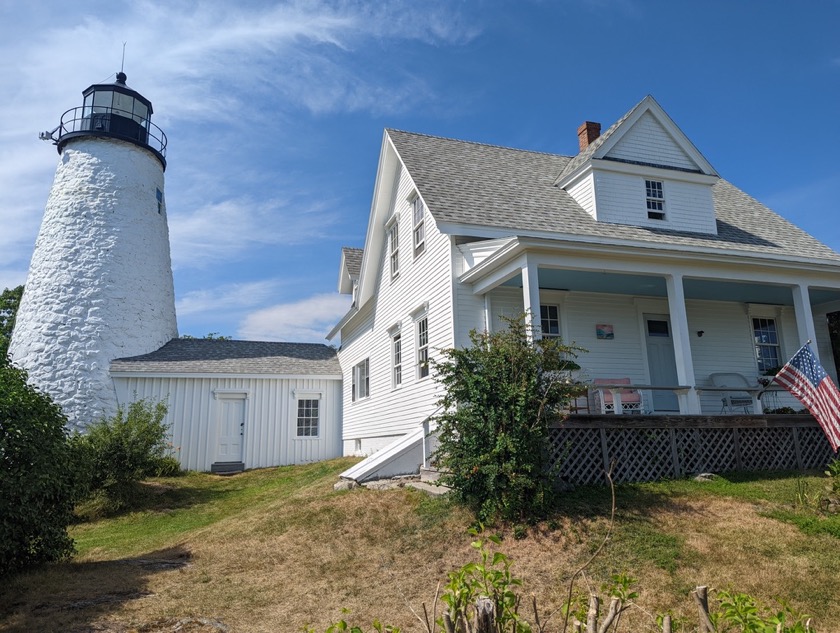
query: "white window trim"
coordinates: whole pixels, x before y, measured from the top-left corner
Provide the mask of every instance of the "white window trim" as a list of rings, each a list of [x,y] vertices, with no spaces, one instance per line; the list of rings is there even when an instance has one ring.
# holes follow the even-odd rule
[[[415,376],[418,381],[428,379],[431,375],[429,363],[430,359],[430,354],[428,314],[424,312],[415,319],[414,325],[415,335],[414,333],[415,343]],[[425,345],[421,345],[420,334],[420,324],[425,320],[426,328],[426,340]],[[422,355],[425,350],[425,355],[426,375],[421,375],[423,362]]]
[[[402,385],[404,381],[404,374],[403,370],[404,364],[404,340],[399,327],[396,331],[391,333],[390,338],[391,371],[392,383],[392,389],[399,389]],[[397,363],[397,355],[396,346],[398,341],[399,343],[399,363]],[[398,370],[399,368],[399,383],[397,380]]]
[[[354,403],[364,401],[370,399],[370,357],[366,357],[352,366],[351,371],[351,402]],[[367,393],[363,396],[358,396],[357,385],[361,383],[358,378],[358,370],[363,363],[367,363]]]
[[[425,221],[427,214],[427,208],[425,203],[418,193],[414,193],[416,194],[409,198],[411,209],[412,233],[412,249],[415,259],[425,252],[426,238],[426,228]],[[419,202],[423,208],[421,217],[419,221],[416,218],[416,206]],[[418,229],[422,229],[422,239],[418,241],[417,237]]]
[[[390,279],[394,281],[399,278],[400,272],[399,252],[400,248],[399,223],[395,221],[389,226],[386,226],[387,236],[388,263],[390,274]],[[393,247],[396,240],[396,248]]]
[[[562,338],[561,306],[556,303],[540,303],[540,333],[543,338]],[[553,308],[557,310],[557,333],[547,333],[542,327],[542,307]]]
[[[764,371],[759,366],[758,347],[775,347],[777,350],[777,366],[782,367],[786,362],[786,358],[784,354],[784,349],[782,336],[781,317],[766,311],[762,314],[759,310],[757,314],[752,312],[748,315],[749,323],[750,339],[755,351],[755,357],[756,369],[758,375],[762,375]],[[762,343],[760,344],[755,341],[755,331],[754,319],[759,319],[767,321],[773,321],[775,328],[777,343]]]
[[[322,437],[323,423],[323,404],[322,392],[314,391],[299,390],[295,389],[293,392],[293,398],[292,402],[293,412],[291,418],[293,428],[291,433],[293,441],[308,441],[320,439]],[[317,435],[298,435],[298,414],[299,404],[301,400],[316,400],[318,404]]]
[[[645,181],[645,206],[647,213],[647,219],[657,222],[661,222],[667,219],[667,201],[665,181],[646,176]],[[648,195],[648,183],[658,183],[661,197],[653,196]],[[649,202],[654,202],[661,205],[661,209],[650,209]],[[651,214],[661,214],[661,217],[652,217]]]

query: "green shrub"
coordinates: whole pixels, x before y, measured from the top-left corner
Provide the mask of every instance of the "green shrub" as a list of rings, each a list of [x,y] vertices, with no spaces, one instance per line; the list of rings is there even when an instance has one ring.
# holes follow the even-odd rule
[[[66,419],[60,409],[49,397],[27,384],[27,374],[0,358],[0,576],[44,562],[63,559],[72,553],[73,543],[67,533],[67,527],[71,521],[74,499],[73,468],[65,429]]]
[[[105,507],[110,511],[117,511],[129,505],[136,494],[138,482],[147,477],[159,475],[162,468],[172,468],[166,454],[169,445],[167,441],[168,427],[162,422],[168,410],[166,403],[141,399],[130,404],[127,409],[120,407],[112,418],[102,420],[88,427],[86,434],[74,437],[74,444],[78,457],[80,471],[85,471],[90,495],[103,497]]]
[[[441,482],[452,488],[456,496],[475,511],[479,520],[486,523],[498,520],[527,521],[545,514],[551,502],[554,480],[549,471],[548,422],[558,418],[580,388],[572,379],[571,372],[579,367],[573,360],[581,349],[563,345],[556,337],[529,341],[525,316],[510,320],[508,329],[492,333],[471,331],[471,347],[443,350],[444,361],[434,363],[437,379],[446,391],[441,403],[444,412],[437,417],[439,446],[436,458],[443,472]]]

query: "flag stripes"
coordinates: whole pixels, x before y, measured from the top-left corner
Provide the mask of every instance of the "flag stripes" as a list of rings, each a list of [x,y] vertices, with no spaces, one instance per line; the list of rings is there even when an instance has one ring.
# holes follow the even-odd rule
[[[832,450],[836,453],[840,444],[840,392],[818,361],[807,343],[790,360],[778,373],[773,380],[786,389],[802,403],[819,423],[831,445]]]

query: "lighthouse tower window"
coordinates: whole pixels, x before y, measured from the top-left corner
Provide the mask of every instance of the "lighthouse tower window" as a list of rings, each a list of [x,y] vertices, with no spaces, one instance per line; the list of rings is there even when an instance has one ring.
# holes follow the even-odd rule
[[[163,201],[163,192],[158,188],[157,190],[156,188],[157,210],[160,215],[162,213]]]

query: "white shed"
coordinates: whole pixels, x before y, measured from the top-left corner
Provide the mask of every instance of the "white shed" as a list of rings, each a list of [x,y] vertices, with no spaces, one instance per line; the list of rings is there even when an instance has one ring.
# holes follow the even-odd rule
[[[214,472],[236,472],[242,469],[306,463],[340,456],[342,452],[342,376],[335,349],[322,344],[196,339],[174,339],[150,354],[113,360],[110,367],[119,405],[125,406],[138,399],[166,400],[168,404],[167,422],[170,426],[174,453],[186,469]]]

